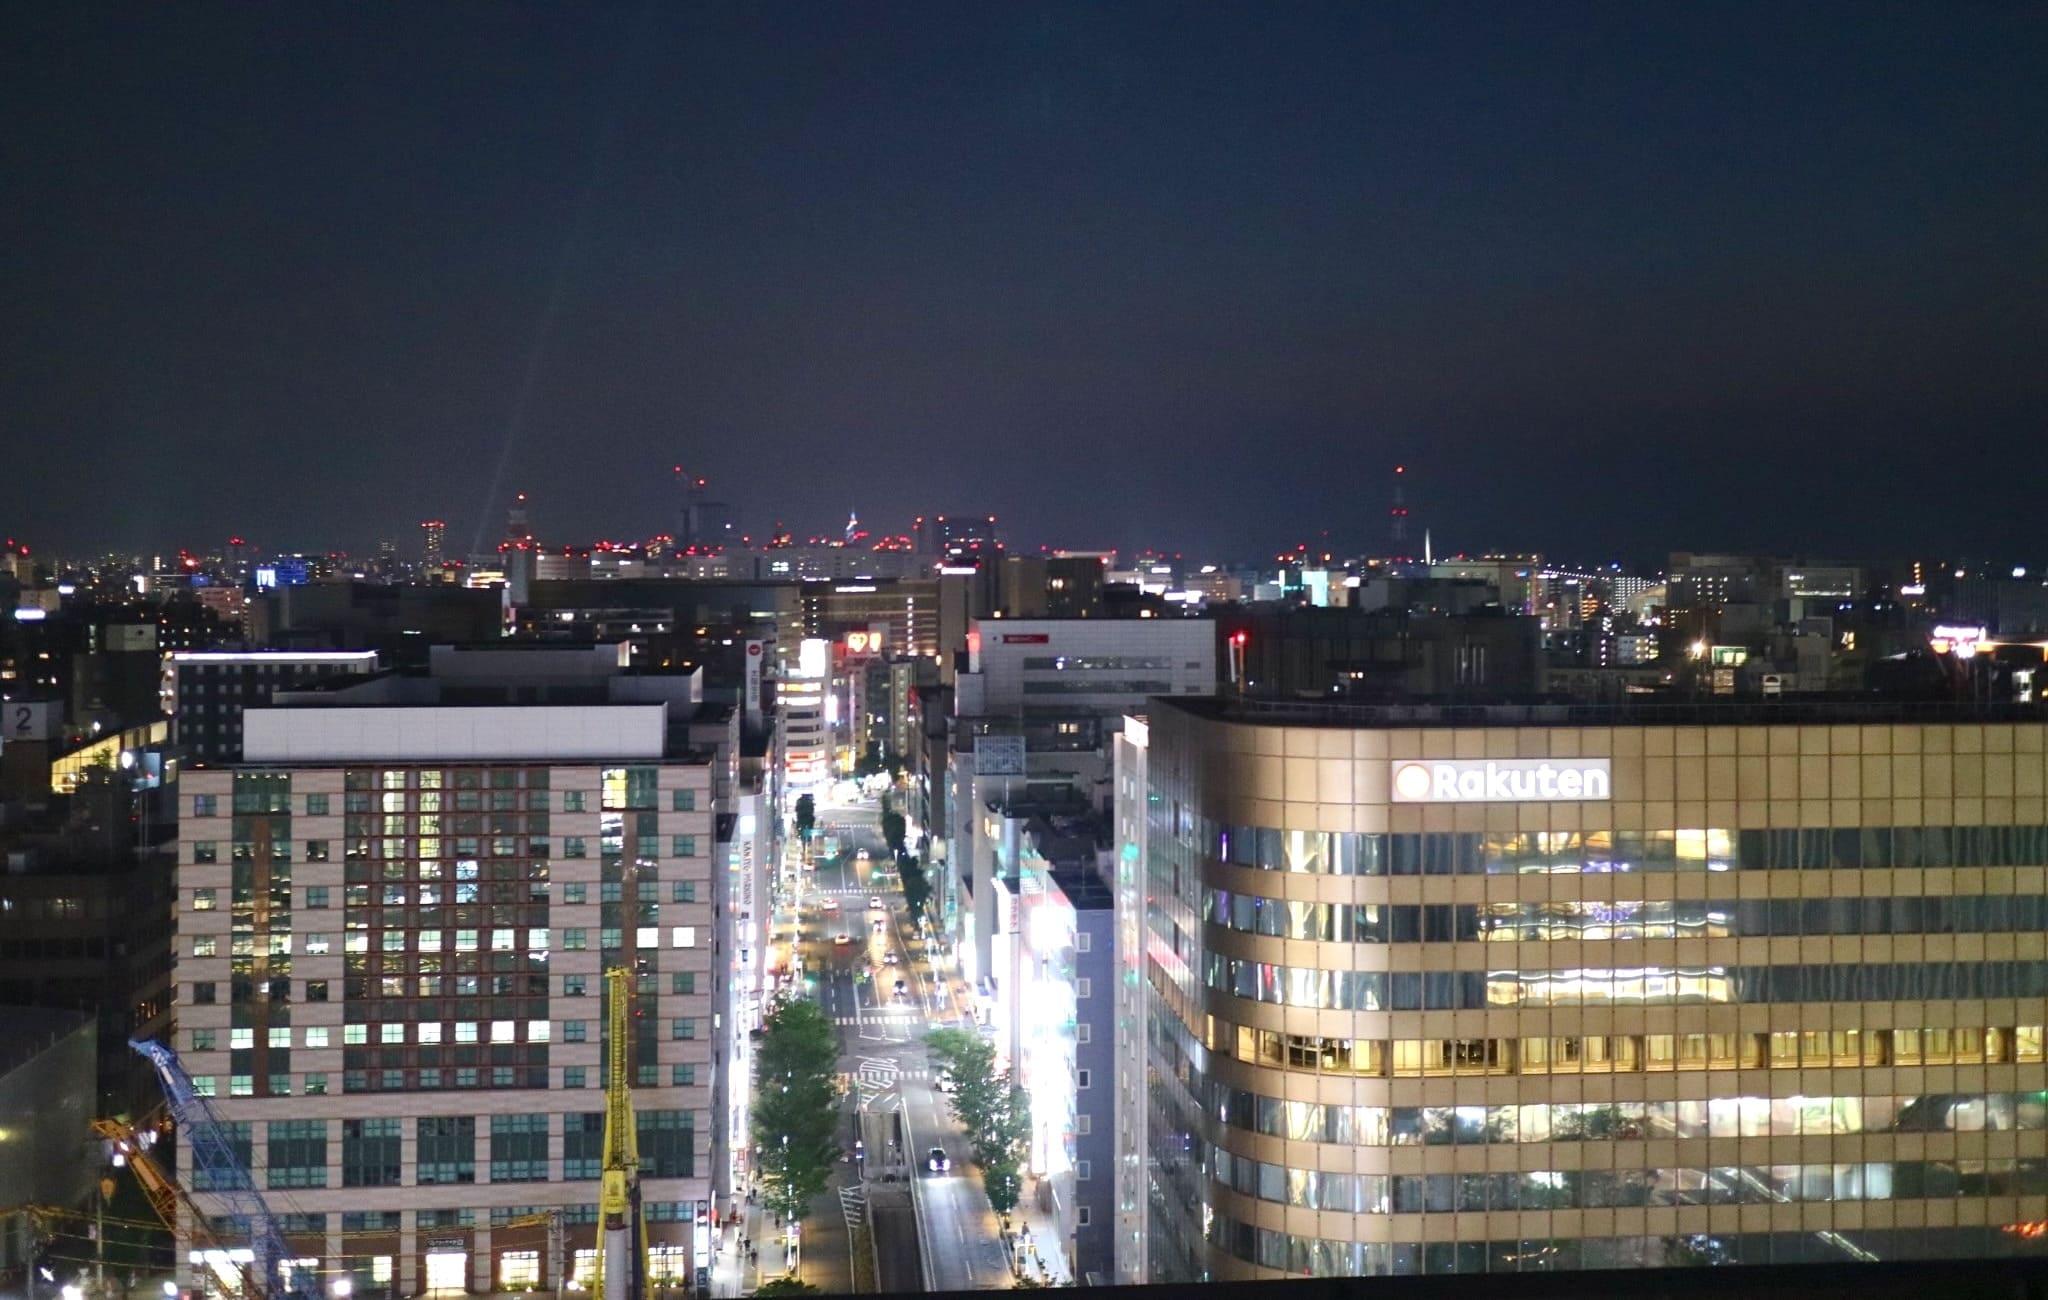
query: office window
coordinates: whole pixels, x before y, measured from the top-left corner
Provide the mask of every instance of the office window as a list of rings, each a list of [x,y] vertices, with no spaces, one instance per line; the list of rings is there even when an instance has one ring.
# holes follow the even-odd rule
[[[683,858],[689,858],[697,856],[697,837],[693,835],[674,835],[672,839],[672,849],[671,856]]]
[[[196,1005],[211,1005],[217,1003],[217,988],[215,982],[197,982],[192,985],[193,993],[193,1000]]]
[[[1077,1089],[1082,1090],[1090,1089],[1092,1085],[1092,1071],[1086,1068],[1077,1070],[1076,1081]]]
[[[563,1176],[565,1180],[597,1179],[601,1176],[604,1112],[572,1112],[564,1115]],[[573,1085],[567,1083],[565,1070],[565,1086],[580,1086],[580,1079]]]
[[[696,1068],[694,1064],[677,1064],[672,1066],[671,1081],[673,1086],[694,1086],[696,1082]]]
[[[399,1186],[401,1181],[400,1120],[394,1117],[342,1121],[342,1179],[344,1187]]]
[[[304,1032],[304,1045],[308,1048],[327,1048],[330,1043],[330,1029],[326,1027],[307,1027]]]
[[[192,846],[192,861],[196,864],[213,864],[218,862],[218,841],[193,841]]]
[[[684,971],[673,973],[671,979],[671,992],[678,995],[690,995],[696,992],[695,972]]]
[[[672,792],[672,811],[679,812],[696,812],[696,789],[677,789]]]
[[[1075,984],[1075,997],[1083,999],[1092,997],[1092,980],[1087,977],[1077,977]]]
[[[697,882],[686,880],[674,882],[672,888],[672,901],[680,903],[695,903],[697,899]]]
[[[268,1030],[267,1039],[267,1045],[272,1048],[290,1048],[292,1044],[292,1032],[290,1026],[273,1026]]]
[[[216,890],[212,888],[202,888],[193,890],[192,911],[207,911],[216,910],[217,902]]]
[[[325,980],[307,981],[305,985],[306,1000],[310,1002],[327,1002],[329,998],[329,982]]]
[[[581,812],[586,810],[586,791],[563,791],[563,812]]]
[[[192,799],[192,816],[197,817],[212,817],[217,815],[217,796],[209,794],[203,795],[194,795]]]
[[[309,909],[324,909],[330,907],[329,894],[329,887],[308,887],[305,892],[305,907]]]
[[[329,840],[306,840],[306,861],[322,863],[331,861],[331,846]]]
[[[1077,1181],[1092,1181],[1092,1162],[1088,1160],[1076,1160],[1075,1165],[1075,1175]]]
[[[672,1020],[671,1033],[672,1040],[694,1040],[696,1036],[696,1020],[692,1018],[678,1018]]]
[[[475,1118],[468,1116],[422,1117],[417,1120],[416,1182],[420,1185],[468,1184],[475,1182]]]
[[[230,1075],[230,1097],[248,1097],[253,1096],[253,1075]]]
[[[304,1093],[309,1096],[320,1095],[328,1095],[328,1075],[323,1072],[311,1072],[304,1075]]]
[[[306,795],[306,814],[312,816],[324,816],[329,814],[329,795],[324,793]]]
[[[208,1098],[217,1098],[217,1081],[215,1076],[204,1075],[202,1076],[193,1076],[193,1084],[196,1095]]]
[[[568,904],[584,904],[587,900],[587,886],[581,883],[570,883],[563,886],[563,903]]]
[[[1077,1023],[1075,1027],[1077,1043],[1085,1044],[1092,1042],[1092,1026],[1086,1023]]]
[[[1077,1135],[1085,1136],[1092,1134],[1092,1117],[1085,1114],[1075,1116],[1075,1131]]]
[[[197,958],[210,958],[217,955],[218,940],[216,936],[204,935],[194,937],[193,944],[193,956]]]
[[[1077,931],[1075,935],[1075,948],[1078,953],[1092,953],[1092,934],[1084,931]]]
[[[694,1177],[694,1112],[678,1110],[651,1110],[638,1113],[638,1141],[642,1177]]]
[[[544,1114],[493,1115],[490,1122],[490,1179],[493,1183],[504,1182],[547,1181],[548,1173],[548,1116]]]
[[[205,1051],[214,1050],[216,1041],[216,1031],[212,1029],[197,1029],[190,1031],[189,1049],[195,1051]]]
[[[316,1120],[273,1120],[268,1125],[268,1158],[267,1187],[274,1189],[305,1188],[324,1188],[327,1184],[327,1121]]]
[[[673,927],[672,932],[672,946],[678,948],[694,948],[696,944],[696,927]]]
[[[1076,1222],[1078,1226],[1089,1226],[1092,1220],[1091,1207],[1084,1205],[1076,1206]]]
[[[563,949],[567,951],[584,951],[588,949],[587,929],[580,927],[571,927],[563,929]]]
[[[568,975],[563,977],[563,996],[582,996],[586,995],[587,977],[583,975]]]
[[[585,1087],[585,1067],[565,1067],[563,1071],[563,1088],[568,1089],[577,1089]]]

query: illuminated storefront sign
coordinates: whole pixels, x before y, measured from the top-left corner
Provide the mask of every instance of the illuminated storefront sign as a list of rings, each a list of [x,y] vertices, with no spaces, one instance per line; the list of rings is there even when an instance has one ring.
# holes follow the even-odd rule
[[[1608,800],[1612,795],[1609,759],[1527,759],[1523,760],[1394,760],[1391,765],[1392,802],[1400,803],[1526,802],[1572,800]]]

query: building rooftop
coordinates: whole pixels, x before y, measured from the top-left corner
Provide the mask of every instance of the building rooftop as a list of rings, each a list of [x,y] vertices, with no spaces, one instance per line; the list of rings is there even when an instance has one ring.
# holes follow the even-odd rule
[[[10,1007],[0,1026],[0,1077],[9,1074],[82,1027],[96,1022],[94,1016],[89,1012],[28,1007]]]
[[[2048,705],[2032,702],[1910,699],[1848,694],[1716,700],[1594,703],[1546,699],[1444,702],[1362,703],[1198,697],[1153,697],[1144,712],[1154,716],[1176,708],[1207,719],[1260,725],[1368,728],[1695,726],[1938,724],[1945,723],[2048,722]]]

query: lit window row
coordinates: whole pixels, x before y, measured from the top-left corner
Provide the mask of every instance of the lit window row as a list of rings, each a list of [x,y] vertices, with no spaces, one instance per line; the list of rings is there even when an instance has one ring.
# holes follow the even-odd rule
[[[2043,1026],[1809,1031],[1759,1033],[1376,1040],[1279,1033],[1209,1018],[1207,1035],[1210,1051],[1264,1067],[1334,1074],[1405,1077],[1651,1072],[1675,1070],[1950,1065],[2043,1062]]]

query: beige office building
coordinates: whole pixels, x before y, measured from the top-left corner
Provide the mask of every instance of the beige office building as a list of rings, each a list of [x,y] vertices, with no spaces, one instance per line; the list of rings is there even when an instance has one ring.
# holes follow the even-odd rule
[[[632,1062],[641,1178],[655,1281],[685,1287],[708,1261],[708,1219],[723,1183],[714,1117],[714,795],[722,781],[712,751],[693,748],[664,703],[343,706],[307,694],[290,706],[248,712],[245,763],[185,773],[179,843],[175,1046],[317,1284],[315,1293],[375,1297],[553,1288],[559,1279],[590,1284],[601,1163],[607,1038],[604,970],[621,965],[636,972]],[[179,1228],[179,1282],[217,1292],[233,1284],[186,1217]],[[230,1211],[199,1170],[189,1186],[209,1216]],[[388,677],[362,689],[411,685]]]
[[[1532,707],[1365,709],[1159,700],[1120,743],[1120,852],[1143,863],[1119,902],[1144,947],[1119,952],[1149,991],[1146,1085],[1126,1101],[1125,1129],[1143,1131],[1144,1222],[1122,1236],[1128,1270],[1159,1281],[1968,1257],[2036,1253],[2048,1242],[2048,1063],[2048,719],[1878,705],[1613,711]]]

